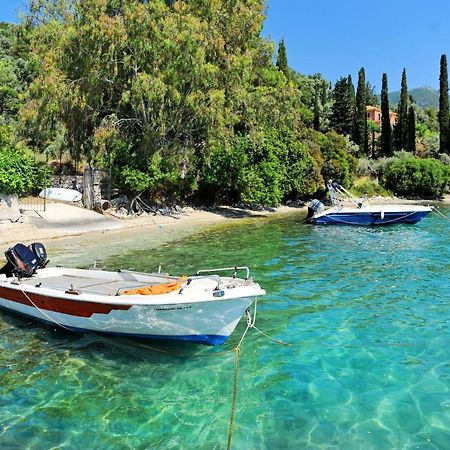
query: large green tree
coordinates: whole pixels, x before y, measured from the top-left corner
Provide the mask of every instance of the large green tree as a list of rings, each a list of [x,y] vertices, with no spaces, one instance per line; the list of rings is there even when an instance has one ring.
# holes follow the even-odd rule
[[[394,145],[397,150],[407,149],[408,131],[408,93],[407,82],[406,69],[403,69],[402,75],[401,88],[400,98],[398,106],[398,115],[397,122],[394,129]]]
[[[448,82],[448,71],[447,58],[445,54],[442,54],[440,62],[440,84],[439,107],[439,122],[440,144],[440,153],[450,153],[450,134],[449,113]]]
[[[282,128],[298,132],[314,124],[313,104],[318,87],[322,96],[324,80],[319,77],[304,77],[305,85],[300,88],[297,75],[290,81],[273,61],[274,45],[260,36],[264,15],[264,3],[260,0],[231,1],[227,0],[154,1],[128,0],[33,0],[28,23],[32,24],[33,53],[39,64],[38,76],[32,81],[21,115],[21,127],[35,147],[48,148],[50,142],[64,142],[74,159],[112,166],[114,176],[121,186],[132,191],[146,190],[156,197],[190,197],[196,192],[202,198],[219,196],[224,192],[229,199],[276,203],[285,198],[301,196],[316,190],[321,180],[320,165],[323,161],[320,144],[305,145],[303,135],[273,132]],[[289,167],[297,167],[296,174],[307,182],[296,180]],[[319,141],[319,134],[312,140]]]
[[[355,121],[353,137],[354,142],[359,145],[361,153],[368,155],[368,143],[367,120],[367,113],[366,109],[367,105],[367,101],[366,97],[367,91],[364,68],[361,68],[358,74],[358,83],[356,95],[356,106]]]
[[[388,84],[387,74],[385,72],[382,77],[381,104],[381,116],[382,114],[381,123],[381,154],[384,156],[392,156],[393,153],[392,148],[392,130],[390,122],[389,111]]]

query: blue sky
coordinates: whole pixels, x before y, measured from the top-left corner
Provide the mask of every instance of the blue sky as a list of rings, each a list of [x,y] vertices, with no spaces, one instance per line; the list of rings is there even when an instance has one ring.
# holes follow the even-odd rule
[[[450,28],[447,24],[450,16],[450,0],[432,0],[428,2],[421,0],[379,0],[372,2],[357,0],[268,0],[267,17],[263,31],[263,35],[271,38],[278,43],[283,37],[286,43],[289,65],[297,71],[307,74],[321,73],[327,79],[334,83],[339,77],[351,74],[356,82],[357,72],[361,66],[365,66],[367,78],[380,90],[382,72],[388,73],[389,86],[390,90],[399,90],[401,75],[404,66],[407,71],[409,87],[431,86],[437,88],[439,83],[439,61],[441,54],[446,53],[450,58]],[[20,6],[26,4],[26,0],[0,0],[0,21],[17,21],[17,12]]]
[[[358,0],[269,0],[266,21],[263,34],[278,42],[284,37],[289,65],[299,72],[308,74],[319,73],[334,83],[340,76],[351,74],[355,82],[360,67],[365,66],[367,78],[380,90],[382,73],[387,72],[390,90],[399,90],[402,70],[406,68],[409,88],[425,86],[439,87],[439,65],[440,57],[444,52],[450,58],[450,0],[379,0],[371,2]]]

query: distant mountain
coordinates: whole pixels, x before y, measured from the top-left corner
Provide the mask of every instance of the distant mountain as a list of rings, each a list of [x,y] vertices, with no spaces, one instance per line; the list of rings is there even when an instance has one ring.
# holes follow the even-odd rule
[[[433,107],[437,109],[439,108],[439,91],[434,89],[431,87],[421,87],[414,89],[408,90],[409,95],[413,95],[412,96],[417,104],[422,107]],[[396,107],[399,101],[400,97],[400,91],[389,92],[389,102],[392,108]]]

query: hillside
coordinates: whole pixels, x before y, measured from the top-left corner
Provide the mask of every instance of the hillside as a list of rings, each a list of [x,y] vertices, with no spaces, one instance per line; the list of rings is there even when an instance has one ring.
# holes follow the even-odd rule
[[[439,108],[439,91],[431,87],[420,87],[418,88],[409,90],[409,93],[414,99],[417,104],[422,107],[433,107],[437,109]],[[389,101],[392,106],[396,106],[398,104],[400,96],[400,91],[389,92]]]

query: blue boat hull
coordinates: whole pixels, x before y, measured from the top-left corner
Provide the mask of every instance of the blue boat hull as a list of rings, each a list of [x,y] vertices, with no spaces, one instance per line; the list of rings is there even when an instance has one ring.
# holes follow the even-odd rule
[[[362,212],[364,211],[356,213],[345,213],[335,212],[318,217],[314,219],[316,224],[337,225],[386,225],[400,223],[415,224],[425,217],[429,211],[417,211],[413,213],[409,212],[385,212],[383,219],[380,212]]]

